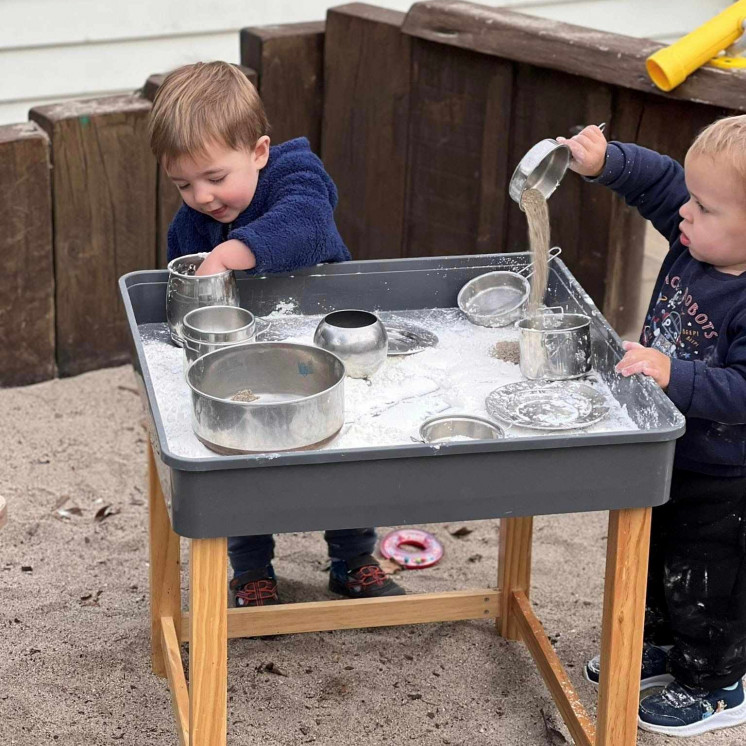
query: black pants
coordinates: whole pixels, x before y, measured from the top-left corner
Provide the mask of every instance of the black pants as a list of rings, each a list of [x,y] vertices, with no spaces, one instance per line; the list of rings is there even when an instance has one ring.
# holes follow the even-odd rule
[[[645,638],[648,642],[673,645],[670,655],[671,673],[683,684],[711,689],[728,686],[739,680],[746,672],[746,478],[716,477],[674,469],[670,502],[653,509],[650,557],[646,603]]]

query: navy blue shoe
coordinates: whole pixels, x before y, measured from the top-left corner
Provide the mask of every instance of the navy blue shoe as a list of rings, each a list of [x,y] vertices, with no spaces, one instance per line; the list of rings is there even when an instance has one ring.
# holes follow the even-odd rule
[[[372,598],[399,595],[405,595],[405,591],[386,575],[375,558],[369,554],[364,554],[347,561],[333,560],[331,564],[329,585],[329,589],[333,592],[351,598]]]
[[[731,727],[746,723],[746,704],[742,682],[738,681],[730,687],[712,690],[707,690],[685,686],[677,681],[673,681],[662,690],[646,697],[639,703],[638,724],[641,729],[655,733],[685,737],[695,736],[714,730]]]
[[[643,648],[640,685],[640,691],[655,687],[663,687],[674,680],[673,676],[668,672],[668,651],[671,646],[663,647],[644,643]],[[600,680],[600,656],[596,656],[585,664],[585,678],[597,688]]]

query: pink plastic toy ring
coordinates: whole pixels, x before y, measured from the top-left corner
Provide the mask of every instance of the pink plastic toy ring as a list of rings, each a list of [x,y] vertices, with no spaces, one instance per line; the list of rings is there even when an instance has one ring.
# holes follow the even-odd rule
[[[380,544],[380,552],[383,557],[391,559],[406,569],[422,569],[435,565],[442,558],[444,551],[442,544],[431,534],[425,531],[417,529],[403,529],[391,532],[384,536]],[[413,551],[412,546],[419,548]]]

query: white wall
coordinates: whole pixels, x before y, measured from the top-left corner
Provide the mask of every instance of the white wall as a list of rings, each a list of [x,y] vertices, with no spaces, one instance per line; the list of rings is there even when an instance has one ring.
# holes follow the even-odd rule
[[[132,91],[140,87],[150,73],[163,72],[189,62],[210,59],[239,60],[239,29],[248,26],[322,20],[328,8],[342,3],[323,0],[123,0],[0,0],[0,124],[26,121],[28,108],[44,103]],[[484,5],[506,6],[535,15],[635,36],[672,40],[692,29],[729,5],[727,0],[481,0]],[[371,0],[371,4],[406,12],[415,0]]]

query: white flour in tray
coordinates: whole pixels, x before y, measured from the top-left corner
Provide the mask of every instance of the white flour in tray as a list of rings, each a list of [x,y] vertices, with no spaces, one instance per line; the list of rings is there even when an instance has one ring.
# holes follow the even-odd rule
[[[449,412],[468,413],[486,417],[485,398],[498,386],[522,380],[518,365],[494,358],[489,352],[497,342],[518,340],[514,328],[494,329],[472,325],[458,309],[430,309],[380,313],[381,319],[407,321],[423,326],[438,336],[439,345],[413,355],[389,357],[384,366],[369,380],[345,379],[345,423],[339,435],[322,450],[332,450],[379,446],[409,445],[419,437],[419,426],[428,417]],[[191,426],[191,402],[189,389],[184,380],[183,351],[169,343],[165,324],[147,324],[139,326],[147,365],[151,376],[169,447],[174,455],[185,458],[216,457],[194,435]],[[269,317],[272,325],[266,338],[310,344],[320,316],[289,315],[286,308],[279,309]],[[609,417],[582,432],[630,431],[638,428],[600,380],[593,385],[606,396],[610,408]],[[507,437],[555,435],[550,431],[528,430],[501,423]]]

